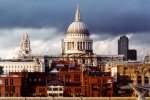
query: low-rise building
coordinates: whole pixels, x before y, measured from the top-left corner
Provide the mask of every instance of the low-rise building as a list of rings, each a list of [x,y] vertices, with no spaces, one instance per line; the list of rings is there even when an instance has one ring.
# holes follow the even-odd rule
[[[0,60],[0,66],[4,67],[3,68],[4,73],[15,72],[23,72],[21,71],[25,70],[29,72],[44,72],[45,70],[45,69],[42,63],[38,62],[36,61],[38,60],[24,59],[16,59],[6,60],[2,59],[4,60]]]
[[[148,63],[132,62],[125,62],[127,63],[118,64],[114,67],[112,69],[112,75],[114,75],[115,81],[116,83],[117,81],[117,85],[120,86],[124,86],[129,84],[130,83],[134,84],[135,85],[149,86],[150,82],[150,64]],[[128,96],[131,96],[133,92],[132,90],[132,93],[129,93],[129,91],[127,92],[124,91],[123,94],[124,95],[128,94]],[[133,95],[135,95],[134,93]]]
[[[0,96],[3,97],[18,97],[23,95],[21,95],[22,87],[22,77],[21,77],[17,75],[1,75],[0,78]]]
[[[103,72],[103,73],[99,71],[99,67],[90,66],[82,65],[75,63],[74,62],[74,66],[72,65],[73,63],[71,63],[67,65],[65,61],[64,64],[61,62],[59,63],[57,60],[57,64],[54,62],[51,64],[52,68],[50,72],[51,74],[50,78],[52,75],[53,77],[48,81],[53,82],[54,80],[58,80],[62,82],[64,86],[64,96],[92,96],[96,97],[101,96],[112,96],[113,94],[113,86],[114,78],[110,76],[110,73]],[[65,66],[56,66],[58,65],[61,65],[59,64],[63,65]],[[53,65],[57,65],[55,66]],[[55,75],[54,73],[55,71]]]

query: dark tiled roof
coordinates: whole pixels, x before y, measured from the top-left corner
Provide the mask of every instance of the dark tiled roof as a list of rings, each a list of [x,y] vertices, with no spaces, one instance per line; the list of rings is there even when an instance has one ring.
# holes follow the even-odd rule
[[[48,85],[49,86],[54,85],[55,86],[59,85],[63,86],[64,85],[62,81],[57,80],[53,80],[49,82]]]

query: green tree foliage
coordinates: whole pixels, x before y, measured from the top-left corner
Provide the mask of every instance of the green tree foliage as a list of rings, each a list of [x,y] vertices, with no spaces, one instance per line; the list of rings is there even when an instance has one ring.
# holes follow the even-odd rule
[[[3,66],[0,66],[0,75],[3,74]]]

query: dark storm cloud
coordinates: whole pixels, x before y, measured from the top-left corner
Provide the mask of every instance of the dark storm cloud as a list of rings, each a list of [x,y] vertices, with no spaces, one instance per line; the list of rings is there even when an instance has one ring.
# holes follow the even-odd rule
[[[3,28],[11,28],[15,27],[30,28],[52,27],[57,27],[60,31],[65,33],[69,24],[74,20],[74,13],[76,8],[76,4],[79,3],[81,11],[82,21],[86,23],[92,33],[102,33],[100,32],[114,33],[111,35],[129,32],[149,32],[150,30],[150,11],[149,13],[150,5],[150,0],[81,0],[29,0],[1,0],[0,3],[0,27]]]

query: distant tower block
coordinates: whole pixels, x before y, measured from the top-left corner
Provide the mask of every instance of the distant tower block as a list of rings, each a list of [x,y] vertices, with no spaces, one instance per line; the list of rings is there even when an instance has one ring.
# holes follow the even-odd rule
[[[128,41],[129,43],[128,37],[124,36],[120,37],[120,39],[118,41],[118,53],[119,55],[122,54],[124,55],[124,60],[127,60],[128,59],[127,55],[128,57],[128,50],[129,46],[127,45],[129,44]]]
[[[26,58],[30,58],[31,54],[30,42],[28,34],[26,34],[28,33],[24,34],[21,40],[20,45],[19,51],[18,58],[24,58],[22,59]]]

